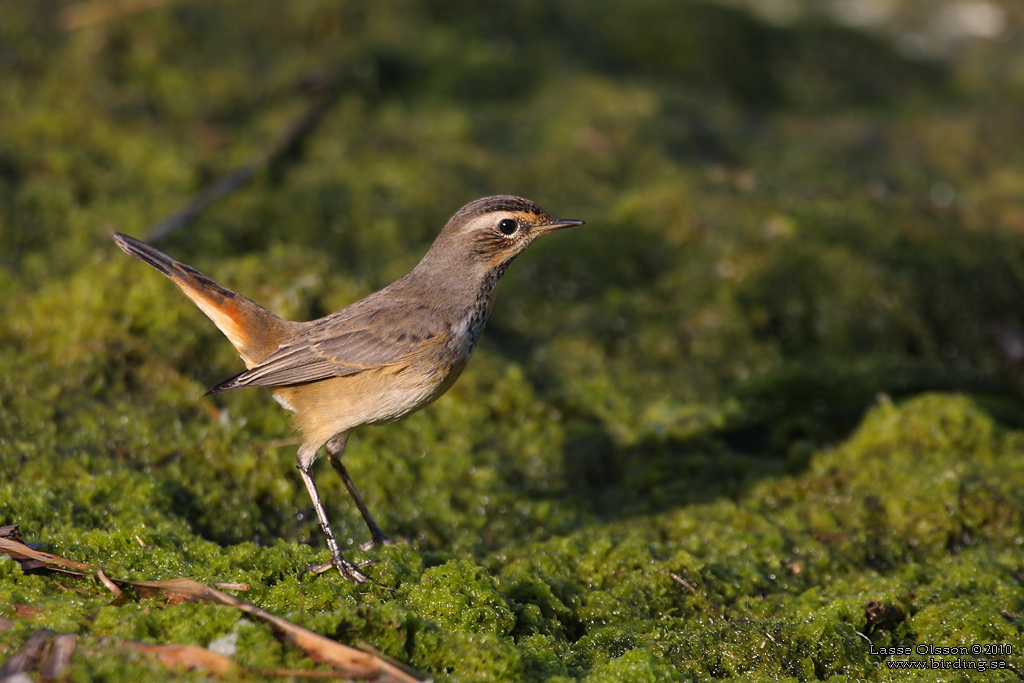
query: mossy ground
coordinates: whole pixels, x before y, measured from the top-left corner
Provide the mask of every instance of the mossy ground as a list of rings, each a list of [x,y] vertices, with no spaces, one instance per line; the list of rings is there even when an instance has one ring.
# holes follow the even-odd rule
[[[668,681],[697,679],[1020,680],[1024,607],[1024,364],[1024,42],[1019,8],[1004,2],[999,40],[954,40],[942,56],[907,58],[894,35],[936,25],[935,3],[907,3],[877,30],[853,29],[813,10],[782,26],[729,6],[691,2],[521,2],[495,9],[468,2],[180,2],[73,31],[62,30],[58,3],[3,2],[0,46],[0,523],[21,523],[26,539],[124,578],[250,583],[243,599],[346,643],[364,641],[442,681]],[[164,240],[160,247],[283,315],[304,320],[333,311],[398,277],[415,263],[449,215],[466,201],[496,192],[528,195],[554,214],[589,222],[534,245],[509,271],[482,345],[460,383],[434,406],[397,425],[358,432],[345,458],[383,528],[410,544],[361,552],[375,583],[357,588],[333,574],[297,579],[299,568],[327,557],[294,463],[286,413],[259,390],[203,399],[204,390],[242,367],[217,330],[165,279],[116,250],[110,231],[141,235],[215,178],[260,153],[305,107],[304,78],[345,69],[357,74],[300,152]],[[202,645],[236,631],[239,663],[256,668],[309,668],[302,654],[228,607],[111,597],[97,581],[22,573],[16,562],[0,558],[0,615],[17,621],[0,635],[0,660],[38,628],[81,634],[71,680],[190,680],[116,644],[121,639]],[[869,646],[1013,644],[1008,670],[895,672]],[[340,536],[351,544],[367,540],[364,526],[334,473],[322,462],[315,473]]]

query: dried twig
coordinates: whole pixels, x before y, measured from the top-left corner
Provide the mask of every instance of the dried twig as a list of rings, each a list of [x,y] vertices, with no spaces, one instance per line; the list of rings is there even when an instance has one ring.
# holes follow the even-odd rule
[[[674,572],[669,572],[670,577],[677,583],[685,588],[688,592],[692,593],[696,593],[696,589],[694,585],[684,579],[679,575]]]
[[[246,591],[250,590],[250,585],[246,583],[219,582],[214,584],[217,589],[224,590]]]
[[[177,644],[159,645],[151,645],[133,641],[124,641],[125,643],[141,651],[154,655],[165,668],[182,668],[189,671],[201,671],[219,676],[225,676],[240,669],[257,675],[293,678],[326,679],[351,679],[352,675],[343,671],[288,669],[248,669],[240,667],[230,658],[198,646]]]
[[[71,5],[61,10],[58,16],[58,22],[64,31],[68,32],[104,23],[121,16],[138,13],[155,9],[166,4],[170,0],[89,0]]]
[[[11,656],[0,668],[0,680],[5,681],[25,672],[32,670],[47,640],[54,635],[51,631],[40,630],[35,632],[27,639],[18,652]]]
[[[356,645],[357,648],[381,659],[397,667],[409,675],[415,677],[416,673],[412,668],[397,660],[364,641],[359,641]]]
[[[49,649],[44,655],[39,666],[40,677],[47,681],[55,681],[60,679],[66,668],[70,665],[77,646],[77,636],[70,633],[56,636],[51,643]]]
[[[366,678],[385,683],[417,683],[419,679],[396,664],[387,661],[382,657],[342,644],[276,616],[262,609],[189,578],[182,578],[160,581],[133,581],[109,578],[100,568],[29,548],[25,543],[0,537],[0,551],[34,568],[40,568],[83,576],[94,570],[101,582],[117,594],[121,591],[117,584],[133,586],[141,595],[162,594],[172,603],[187,601],[202,601],[231,606],[266,623],[284,640],[304,650],[313,661],[333,666],[337,674],[351,678]],[[41,631],[30,637],[21,650],[0,669],[0,679],[32,668],[43,645],[53,633]],[[168,650],[153,651],[171,660],[185,658],[194,651],[180,649],[194,646],[164,646],[178,648],[173,654]],[[217,654],[211,652],[208,658],[204,653],[203,668],[208,664],[217,672],[224,662],[210,658]]]
[[[172,644],[168,645],[151,645],[133,641],[124,641],[129,645],[141,651],[155,655],[163,666],[167,668],[183,668],[190,671],[198,670],[224,677],[236,667],[232,659],[223,655],[215,653],[205,648],[193,645]]]
[[[213,202],[235,191],[249,181],[264,167],[275,166],[298,150],[307,136],[313,131],[324,115],[336,101],[342,79],[335,78],[316,90],[313,100],[301,116],[295,119],[270,149],[243,166],[216,180],[185,207],[153,226],[144,238],[148,242],[156,242],[191,221]]]
[[[10,556],[21,563],[23,571],[27,571],[40,568],[55,569],[69,574],[84,575],[82,571],[72,571],[77,570],[93,571],[93,567],[87,564],[74,561],[48,553],[32,549],[24,543],[7,538],[0,537],[0,551]]]
[[[120,597],[122,593],[121,589],[109,578],[106,575],[101,568],[97,568],[96,573],[100,581],[114,594],[115,598]]]
[[[166,581],[146,582],[125,582],[137,587],[157,589],[163,592],[171,599],[203,601],[232,606],[266,623],[286,641],[303,649],[311,659],[343,671],[352,677],[371,678],[377,681],[409,683],[420,680],[378,657],[334,641],[224,593],[188,578],[181,578]]]

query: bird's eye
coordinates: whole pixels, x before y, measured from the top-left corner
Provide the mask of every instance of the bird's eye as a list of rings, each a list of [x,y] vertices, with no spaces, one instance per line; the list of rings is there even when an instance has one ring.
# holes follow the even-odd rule
[[[516,232],[518,226],[515,220],[506,218],[500,221],[498,225],[498,228],[504,235],[509,236]]]

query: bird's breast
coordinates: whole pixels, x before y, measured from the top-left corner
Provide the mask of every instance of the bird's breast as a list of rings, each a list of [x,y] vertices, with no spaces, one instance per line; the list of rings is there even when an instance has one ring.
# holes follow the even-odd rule
[[[481,282],[474,298],[460,311],[451,325],[452,340],[459,357],[468,359],[478,342],[482,334],[491,310],[498,284],[507,267],[507,263],[497,267],[489,272]]]
[[[460,373],[479,341],[487,322],[493,301],[498,281],[501,276],[501,272],[497,272],[485,281],[474,300],[461,311],[450,325],[451,335],[449,346],[449,365]]]

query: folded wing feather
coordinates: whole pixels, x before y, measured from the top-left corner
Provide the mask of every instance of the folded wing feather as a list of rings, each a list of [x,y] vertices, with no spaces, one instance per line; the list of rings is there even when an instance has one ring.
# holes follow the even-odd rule
[[[254,386],[286,386],[313,382],[334,377],[351,375],[370,369],[393,365],[435,346],[431,341],[446,332],[444,323],[436,312],[426,306],[396,300],[381,306],[360,306],[365,300],[330,316],[314,322],[305,333],[291,340],[248,370],[218,385],[209,391],[208,395]]]

